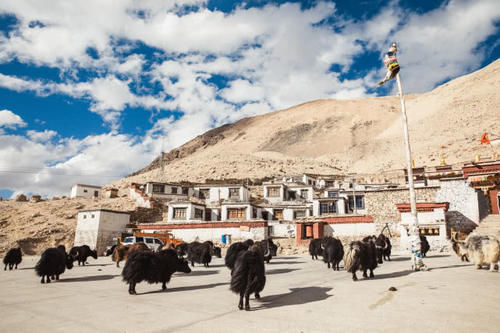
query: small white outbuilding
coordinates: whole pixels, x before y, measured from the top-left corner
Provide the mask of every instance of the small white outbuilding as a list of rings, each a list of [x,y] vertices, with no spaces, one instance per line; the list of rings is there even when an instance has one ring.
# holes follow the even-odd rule
[[[70,198],[81,197],[89,198],[96,197],[100,197],[102,189],[100,186],[89,185],[81,184],[76,184],[72,186],[71,191]]]

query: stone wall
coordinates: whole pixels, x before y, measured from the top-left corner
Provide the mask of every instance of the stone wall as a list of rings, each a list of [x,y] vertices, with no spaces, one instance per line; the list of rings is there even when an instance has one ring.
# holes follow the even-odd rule
[[[401,220],[400,214],[397,209],[396,204],[409,202],[409,189],[386,189],[388,190],[368,191],[365,194],[366,214],[372,217],[376,225],[376,230],[377,234],[388,222],[392,233],[400,229],[396,226]],[[429,187],[425,188],[415,188],[417,202],[434,202],[439,187]]]

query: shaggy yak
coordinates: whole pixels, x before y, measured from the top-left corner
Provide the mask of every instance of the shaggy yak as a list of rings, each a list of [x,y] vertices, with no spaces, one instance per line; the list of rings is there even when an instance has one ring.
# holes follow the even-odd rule
[[[225,265],[231,270],[233,270],[237,257],[240,252],[248,250],[248,248],[254,244],[253,240],[249,239],[243,242],[236,242],[232,244],[231,244],[226,253],[225,260]]]
[[[143,242],[139,242],[134,244],[128,245],[123,245],[121,244],[116,246],[113,253],[112,257],[112,261],[116,262],[116,266],[119,267],[119,262],[123,260],[127,260],[128,256],[134,252],[139,251],[150,251],[149,247]]]
[[[89,256],[94,257],[92,258],[97,259],[97,251],[95,250],[91,250],[89,246],[85,245],[81,245],[83,246],[76,246],[72,248],[71,249],[69,253],[73,259],[74,261],[78,261],[78,265],[82,264],[84,266]]]
[[[420,235],[421,247],[421,249],[422,257],[426,257],[426,253],[430,250],[430,246],[428,242],[426,237],[424,235]]]
[[[478,270],[484,265],[489,265],[489,270],[494,272],[494,266],[500,261],[500,245],[498,239],[493,236],[471,234],[463,241],[458,241],[457,237],[452,238],[452,246],[455,253],[463,260],[467,260],[471,259]]]
[[[194,267],[194,262],[201,264],[208,268],[211,261],[212,256],[214,253],[214,246],[211,241],[207,241],[203,243],[195,242],[189,243],[187,253],[187,258],[188,262],[191,262],[191,266]]]
[[[254,243],[257,244],[261,247],[262,251],[263,254],[264,252],[264,261],[265,261],[269,264],[272,257],[277,255],[277,251],[279,244],[278,242],[278,245],[274,244],[271,238],[265,240]]]
[[[9,270],[13,270],[14,265],[16,270],[19,263],[20,264],[22,260],[22,255],[21,248],[11,248],[4,257],[3,262],[5,265],[4,270],[7,270],[7,266],[9,266]]]
[[[162,283],[162,289],[164,292],[167,288],[166,283],[170,281],[172,274],[176,272],[191,273],[187,260],[178,257],[176,251],[172,249],[167,250],[162,250],[156,253],[149,251],[137,251],[130,254],[122,272],[123,281],[129,284],[129,294],[134,295],[136,294],[135,285],[140,282],[145,281],[151,284],[154,283]]]
[[[377,254],[378,264],[382,264],[384,260],[389,261],[390,261],[390,258],[392,246],[389,238],[388,238],[384,235],[382,233],[377,237],[375,239],[375,243]]]
[[[262,248],[258,245],[254,244],[247,250],[239,252],[233,269],[231,273],[231,278],[230,289],[234,292],[239,294],[240,296],[238,307],[241,311],[243,308],[243,297],[245,297],[245,310],[250,310],[249,299],[250,294],[254,293],[256,299],[260,299],[260,293],[264,288],[266,280],[265,273],[264,257],[262,252]]]
[[[350,243],[349,247],[346,252],[344,257],[344,261],[345,267],[347,271],[352,273],[352,277],[353,281],[357,281],[356,271],[359,270],[363,271],[363,277],[367,278],[367,270],[370,270],[370,278],[374,277],[373,271],[377,266],[377,261],[375,243],[372,241],[364,242],[366,241],[354,241]]]
[[[331,264],[333,270],[339,270],[339,264],[342,260],[344,255],[344,249],[342,244],[340,240],[336,238],[332,237],[325,237],[321,243],[321,247],[323,250],[323,260],[328,266],[329,269]]]
[[[312,239],[309,244],[309,252],[312,258],[312,260],[318,259],[318,255],[322,255],[323,254],[322,245],[321,247],[322,239],[320,238],[316,238],[318,239]]]
[[[46,278],[46,282],[50,284],[52,276],[52,280],[59,280],[59,276],[64,273],[65,269],[72,269],[73,265],[73,259],[70,255],[66,253],[64,246],[61,245],[56,248],[49,248],[43,252],[40,259],[36,265],[35,268],[37,275],[42,277],[41,282],[42,284],[45,283],[45,276]]]
[[[114,249],[119,245],[113,245],[108,249],[106,250],[105,255],[105,256],[109,256],[113,254],[114,253]]]

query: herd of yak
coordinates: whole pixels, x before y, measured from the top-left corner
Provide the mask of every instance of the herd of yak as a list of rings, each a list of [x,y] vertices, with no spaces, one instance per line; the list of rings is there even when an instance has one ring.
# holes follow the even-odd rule
[[[122,273],[123,281],[129,285],[129,294],[136,295],[135,284],[145,281],[149,283],[162,283],[162,290],[167,290],[166,286],[174,272],[191,273],[189,262],[192,267],[196,263],[209,267],[212,256],[221,257],[221,248],[216,246],[210,241],[203,242],[181,243],[175,247],[168,245],[156,252],[151,251],[143,242],[130,245],[116,245],[105,254],[111,255],[118,268],[121,261],[126,261]],[[373,270],[385,260],[390,261],[392,247],[389,238],[381,234],[377,236],[369,236],[358,241],[354,241],[344,248],[340,240],[332,236],[310,240],[309,251],[313,261],[321,255],[328,268],[339,271],[339,263],[343,260],[345,269],[352,274],[352,280],[357,281],[356,271],[362,271],[365,278],[374,278]],[[249,295],[254,294],[256,299],[260,298],[260,293],[264,288],[266,282],[265,269],[265,262],[269,263],[272,257],[277,255],[277,245],[270,239],[255,242],[250,239],[243,242],[234,242],[228,249],[225,256],[225,264],[231,272],[230,290],[240,295],[238,309],[250,310]],[[67,269],[71,269],[75,260],[80,265],[85,266],[88,256],[97,259],[97,252],[86,245],[73,247],[68,253],[63,245],[54,248],[50,248],[44,251],[35,267],[36,274],[41,277],[41,283],[49,283],[53,280],[59,280],[59,276]],[[471,259],[479,269],[482,265],[490,265],[491,271],[500,258],[500,242],[493,236],[485,236],[470,234],[465,241],[459,241],[456,237],[452,237],[452,248],[463,261]],[[20,248],[14,248],[9,250],[4,258],[5,270],[16,268],[22,262],[22,253]],[[429,244],[425,236],[421,236],[421,249],[423,256],[430,250]]]

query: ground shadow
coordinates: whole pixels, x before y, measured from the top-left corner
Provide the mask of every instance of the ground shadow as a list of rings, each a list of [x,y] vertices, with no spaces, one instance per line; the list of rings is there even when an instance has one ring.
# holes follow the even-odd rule
[[[210,264],[209,268],[216,268],[227,267],[223,264],[220,264],[214,265]]]
[[[294,271],[296,271],[300,269],[274,269],[266,271],[266,275],[278,274],[287,273]]]
[[[192,276],[198,276],[213,275],[218,274],[219,270],[193,270],[189,273],[180,273],[178,272],[174,275],[179,276],[185,276],[183,275]]]
[[[25,267],[21,268],[18,268],[18,270],[32,270],[36,268],[34,267]]]
[[[448,257],[452,256],[451,254],[445,255],[447,254],[443,254],[439,255],[427,255],[425,258],[424,256],[424,260],[426,258],[437,258]]]
[[[393,261],[407,261],[411,260],[411,257],[391,257],[391,260],[388,262]],[[384,262],[386,262],[385,260]]]
[[[143,295],[161,293],[170,293],[175,292],[190,291],[194,290],[207,289],[230,284],[228,283],[214,283],[210,284],[204,285],[199,285],[180,287],[172,288],[168,288],[168,283],[167,286],[167,290],[165,291],[161,290],[161,285],[159,290],[152,291],[141,293],[136,294],[139,295]]]
[[[290,261],[280,262],[276,260],[274,262],[272,259],[268,265],[278,265],[282,264],[280,265],[299,264],[303,264],[303,262],[295,261]]]
[[[86,264],[83,266],[84,265],[79,265],[77,264],[73,266],[75,267],[89,267],[102,266],[100,267],[104,266],[108,266],[112,265],[116,266],[116,263],[110,263],[106,264]]]
[[[267,296],[263,297],[255,303],[252,304],[258,304],[260,305],[251,309],[256,310],[267,309],[286,306],[297,305],[321,301],[326,299],[332,296],[327,294],[333,288],[319,287],[306,287],[302,288],[291,288],[290,292],[282,294]]]
[[[281,259],[288,260],[294,259],[298,259],[301,257],[293,256],[277,256],[273,258],[277,259]]]
[[[442,269],[455,268],[471,266],[475,266],[472,264],[456,264],[454,265],[445,266],[435,267],[429,267],[428,270],[429,271]]]
[[[94,276],[79,277],[71,278],[67,278],[61,277],[61,279],[57,282],[83,282],[98,281],[109,280],[119,276],[121,275],[96,275]]]
[[[406,270],[404,271],[394,272],[390,273],[380,274],[376,274],[376,270],[375,273],[375,277],[372,279],[385,279],[396,278],[406,276],[415,272],[416,271],[410,270]],[[371,280],[366,278],[363,280]],[[364,279],[359,279],[362,280]]]

